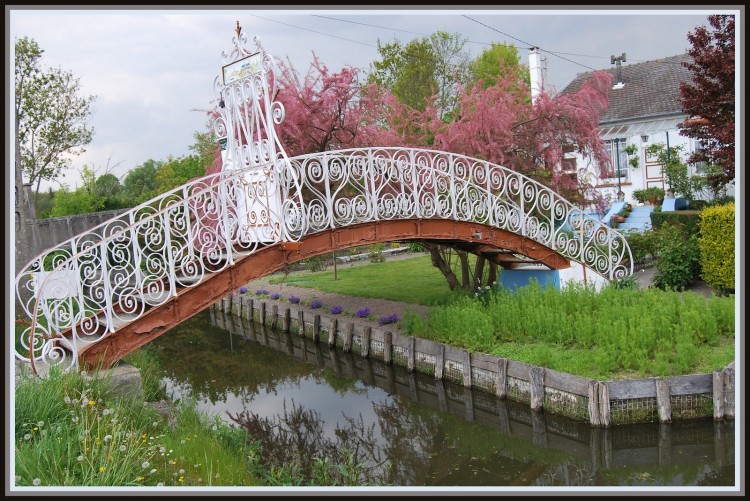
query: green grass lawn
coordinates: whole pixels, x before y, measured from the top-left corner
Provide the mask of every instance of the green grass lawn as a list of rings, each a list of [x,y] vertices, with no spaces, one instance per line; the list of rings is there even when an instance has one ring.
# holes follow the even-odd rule
[[[319,272],[302,272],[271,278],[270,283],[277,284],[283,282],[288,285],[310,288],[327,292],[361,297],[386,299],[429,306],[445,304],[457,294],[451,291],[445,278],[439,270],[433,266],[428,255],[418,254],[411,258],[337,269],[337,280],[335,280],[332,268]]]
[[[488,353],[581,376],[600,379],[663,376],[710,372],[722,368],[734,358],[734,299],[716,297],[710,300],[712,306],[707,306],[703,297],[691,292],[685,294],[649,289],[641,291],[613,290],[605,294],[588,294],[581,291],[551,295],[543,292],[507,297],[504,304],[483,304],[471,294],[450,291],[444,277],[432,264],[429,256],[422,254],[411,258],[338,269],[336,281],[332,269],[320,272],[302,272],[272,278],[271,283],[281,283],[358,297],[381,298],[434,307],[426,320],[405,317],[400,324],[405,334],[431,339],[473,351]]]

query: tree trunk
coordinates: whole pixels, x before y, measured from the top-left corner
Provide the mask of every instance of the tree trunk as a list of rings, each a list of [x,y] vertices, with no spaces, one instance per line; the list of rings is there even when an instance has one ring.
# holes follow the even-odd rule
[[[444,258],[441,252],[441,248],[439,245],[425,242],[424,246],[429,252],[433,266],[437,267],[445,277],[451,290],[455,290],[460,288],[459,281],[451,268]]]
[[[473,286],[470,274],[470,269],[468,259],[468,253],[464,251],[456,251],[456,253],[459,258],[461,266],[462,282],[462,286],[463,290],[472,290]]]

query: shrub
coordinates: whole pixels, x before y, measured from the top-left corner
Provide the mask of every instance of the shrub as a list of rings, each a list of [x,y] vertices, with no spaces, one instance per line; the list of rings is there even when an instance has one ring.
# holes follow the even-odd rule
[[[296,296],[292,295],[290,295],[288,299],[289,302],[294,304],[298,304],[300,302],[300,298]]]
[[[648,230],[641,232],[630,232],[626,234],[626,239],[632,253],[635,262],[642,262],[648,257],[657,257],[657,251],[658,233],[653,230]]]
[[[676,224],[667,224],[659,230],[659,241],[657,251],[659,255],[653,280],[655,286],[662,289],[684,290],[685,286],[690,285],[700,276],[700,254],[697,235],[688,233],[682,225]]]
[[[312,272],[323,271],[326,269],[325,262],[321,256],[316,256],[304,260],[303,262],[305,263],[306,269]]]
[[[653,211],[650,216],[653,228],[658,229],[668,223],[683,225],[687,234],[696,234],[699,230],[699,212],[692,210],[682,210],[680,211],[671,211],[667,212],[659,211]]]
[[[331,308],[331,314],[337,315],[338,314],[342,313],[343,309],[341,306],[337,305],[336,305]]]
[[[735,291],[735,209],[734,202],[726,205],[707,208],[700,213],[700,223],[701,233],[699,239],[700,260],[702,277],[708,285],[722,291]]]
[[[383,243],[377,243],[371,245],[370,250],[369,259],[371,263],[380,263],[385,261],[385,256],[383,255],[383,251],[385,247]]]
[[[322,307],[323,305],[322,301],[318,300],[319,299],[315,299],[310,303],[310,307],[313,309],[318,309]]]
[[[407,244],[408,252],[417,253],[421,252],[425,252],[425,248],[424,248],[423,244],[416,242],[408,242]]]
[[[364,307],[357,310],[356,315],[357,317],[362,318],[368,318],[370,315],[370,311],[369,307]]]

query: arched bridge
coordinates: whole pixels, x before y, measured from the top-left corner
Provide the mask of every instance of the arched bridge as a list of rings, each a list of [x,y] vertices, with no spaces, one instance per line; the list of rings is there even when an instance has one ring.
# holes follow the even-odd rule
[[[223,172],[196,180],[143,204],[36,257],[16,278],[16,297],[32,322],[17,339],[17,354],[21,359],[78,366],[107,366],[254,279],[305,258],[366,243],[405,240],[429,240],[457,246],[504,264],[518,259],[542,263],[553,269],[563,269],[575,261],[612,280],[632,274],[631,254],[623,235],[590,217],[546,187],[514,171],[476,159],[444,152],[414,149],[380,148],[344,150],[296,157],[259,166]]]
[[[483,255],[502,265],[519,261],[540,262],[553,269],[568,268],[573,260],[610,280],[632,274],[632,257],[624,236],[592,218],[548,188],[512,170],[469,157],[439,151],[397,148],[373,148],[332,151],[288,158],[273,127],[284,120],[284,107],[270,98],[275,95],[274,61],[255,38],[256,51],[245,50],[246,37],[238,23],[232,52],[223,54],[225,65],[213,84],[219,106],[214,127],[221,145],[222,171],[193,181],[153,199],[34,258],[16,277],[16,302],[31,322],[16,335],[16,356],[33,366],[59,363],[66,367],[109,367],[119,359],[257,277],[269,274],[291,263],[323,253],[367,243],[404,240],[433,241]]]

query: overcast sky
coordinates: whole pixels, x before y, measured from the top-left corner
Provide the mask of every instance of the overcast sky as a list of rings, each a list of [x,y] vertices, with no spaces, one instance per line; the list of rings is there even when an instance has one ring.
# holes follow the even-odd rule
[[[206,131],[206,114],[195,110],[213,107],[213,82],[222,67],[221,51],[230,50],[237,20],[250,40],[257,34],[265,50],[280,59],[288,58],[303,75],[309,66],[314,51],[333,73],[345,65],[365,69],[378,58],[377,43],[398,40],[405,42],[440,30],[463,35],[468,41],[465,47],[473,57],[494,42],[516,45],[524,63],[528,64],[528,47],[540,46],[547,65],[547,86],[559,90],[578,73],[611,67],[610,56],[626,53],[626,65],[681,54],[690,48],[687,33],[706,23],[708,14],[739,12],[698,7],[646,10],[618,6],[616,10],[467,10],[455,8],[408,10],[347,8],[304,10],[232,7],[224,10],[160,10],[88,8],[84,10],[56,10],[25,7],[10,9],[8,50],[12,50],[15,39],[25,36],[35,39],[43,50],[42,65],[71,71],[80,78],[83,93],[98,96],[90,123],[96,131],[84,154],[74,159],[74,166],[63,179],[72,189],[81,181],[78,172],[83,164],[93,167],[98,176],[108,171],[122,179],[127,172],[149,159],[160,160],[188,155],[195,131]]]

